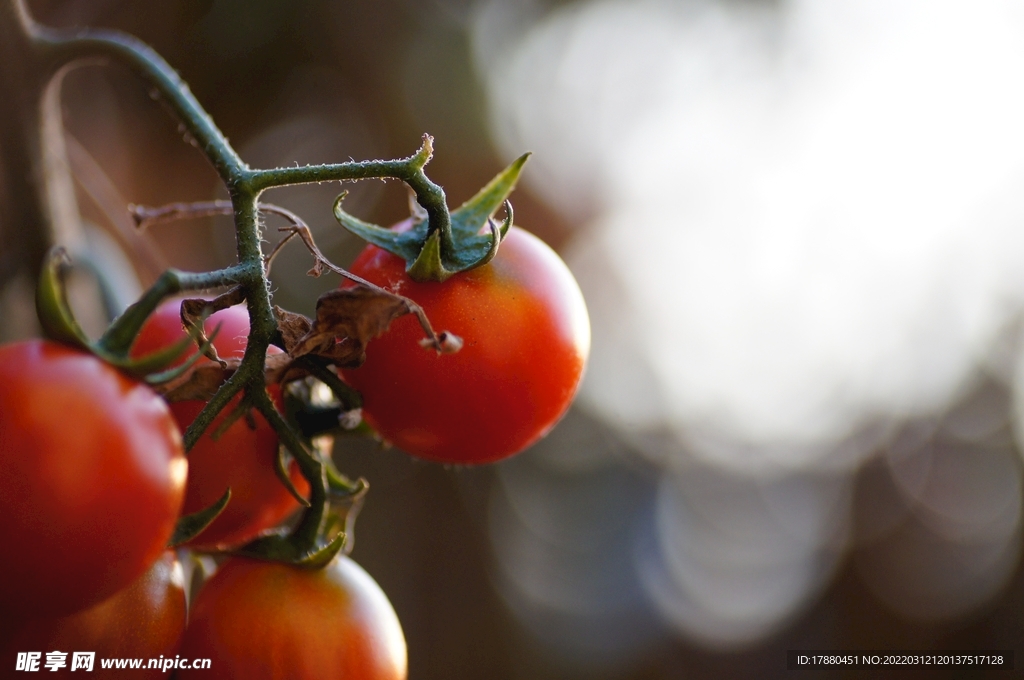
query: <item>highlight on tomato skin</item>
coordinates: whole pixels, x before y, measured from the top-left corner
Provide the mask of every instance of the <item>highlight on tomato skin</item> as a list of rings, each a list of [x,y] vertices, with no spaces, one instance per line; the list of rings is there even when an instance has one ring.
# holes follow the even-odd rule
[[[404,680],[407,675],[407,651],[404,635],[394,610],[377,583],[354,561],[342,554],[323,569],[309,570],[284,564],[234,557],[225,562],[197,595],[180,653],[183,658],[211,658],[211,668],[220,680]],[[178,670],[177,679],[206,678],[210,670]]]
[[[222,411],[188,454],[190,469],[183,510],[184,514],[196,512],[214,504],[230,486],[232,493],[231,501],[213,523],[187,545],[194,547],[231,547],[247,542],[263,531],[277,525],[300,507],[274,472],[279,443],[278,435],[261,415],[253,413],[252,424],[245,418],[240,418],[214,439],[214,434],[240,401],[240,394]],[[186,336],[180,321],[180,299],[170,299],[161,304],[144,324],[131,350],[131,355],[137,357],[174,344]],[[248,312],[244,306],[238,305],[216,312],[205,321],[204,330],[209,334],[219,327],[213,343],[218,355],[227,358],[240,358],[245,350],[249,328]],[[189,426],[205,405],[203,401],[192,400],[170,403],[171,412],[182,431]],[[300,494],[308,494],[308,483],[293,462],[289,477]],[[280,406],[281,394],[279,386],[271,385],[267,390]],[[280,353],[279,348],[271,347],[270,353]]]
[[[435,329],[449,331],[461,337],[465,344],[458,353],[440,356],[418,346],[423,331],[411,315],[397,319],[386,333],[368,344],[366,361],[360,368],[343,370],[344,379],[363,395],[365,420],[387,441],[412,455],[437,462],[466,464],[492,462],[517,453],[543,437],[567,411],[582,378],[590,346],[590,326],[583,295],[565,264],[546,244],[522,229],[512,226],[491,263],[455,275],[441,283],[412,281],[406,274],[403,259],[373,245],[365,247],[350,270],[373,283],[415,300],[424,310]]]
[[[8,616],[54,616],[81,610],[107,598],[140,577],[162,554],[174,529],[184,495],[187,470],[180,434],[164,401],[146,385],[133,380],[89,354],[47,341],[33,340],[0,346],[0,480],[4,480],[0,501],[0,610]]]
[[[142,658],[173,657],[178,651],[186,624],[186,599],[182,567],[171,550],[166,552],[135,582],[93,607],[64,617],[0,621],[0,667],[13,668],[19,651],[87,651],[96,653],[96,658]],[[160,669],[133,671],[132,677],[157,678],[164,674]],[[105,676],[95,660],[93,670],[100,678]],[[70,670],[72,661],[69,654],[67,661]]]

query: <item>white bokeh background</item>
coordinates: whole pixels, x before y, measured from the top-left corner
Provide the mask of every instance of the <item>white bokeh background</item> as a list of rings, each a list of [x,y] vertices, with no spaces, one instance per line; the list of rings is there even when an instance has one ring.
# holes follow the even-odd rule
[[[632,535],[632,567],[620,574],[623,593],[637,583],[652,612],[674,633],[709,647],[734,648],[758,642],[793,619],[824,587],[852,549],[867,587],[902,617],[936,621],[969,614],[997,593],[1017,565],[1020,544],[1021,466],[1010,427],[1018,324],[1024,293],[1024,7],[1013,1],[837,0],[592,0],[544,13],[534,3],[493,1],[479,4],[472,25],[476,60],[489,95],[493,135],[507,157],[535,149],[523,182],[580,228],[566,254],[590,304],[594,333],[593,354],[581,395],[582,410],[612,427],[654,469],[650,508]],[[505,589],[515,609],[557,580],[587,573],[585,562],[534,573],[520,570],[523,553],[499,548],[511,536],[520,544],[547,531],[514,511],[527,503],[505,482],[492,526],[502,571],[521,575]],[[878,513],[851,530],[853,475],[867,463],[883,465],[895,514],[887,519]],[[558,455],[553,444],[536,455]]]

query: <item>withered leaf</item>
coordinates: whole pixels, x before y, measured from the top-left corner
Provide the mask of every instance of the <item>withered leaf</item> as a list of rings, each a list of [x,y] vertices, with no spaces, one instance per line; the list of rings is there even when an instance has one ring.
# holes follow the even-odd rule
[[[240,363],[240,359],[224,359],[224,365],[202,361],[196,364],[179,377],[162,384],[154,386],[155,390],[164,396],[167,401],[172,402],[190,400],[199,400],[208,401],[222,384],[234,373]]]
[[[312,327],[312,321],[303,315],[291,312],[275,305],[274,310],[277,323],[286,352],[291,355],[295,347],[303,337],[309,333]]]
[[[172,402],[190,400],[199,400],[208,401],[222,384],[238,369],[242,359],[233,358],[223,360],[224,365],[203,361],[191,367],[182,375],[169,381],[153,386],[156,391],[164,396],[167,401]],[[264,365],[266,384],[280,383],[291,368],[292,359],[286,354],[271,354],[266,357]],[[298,379],[306,374],[293,371],[294,375],[289,379]]]
[[[204,331],[202,321],[212,314],[245,301],[244,290],[239,286],[237,286],[211,300],[199,298],[189,298],[181,301],[180,315],[183,327],[192,334],[200,345],[207,342],[207,337]],[[224,361],[220,359],[213,345],[209,343],[204,352],[207,357],[224,365]]]
[[[308,331],[289,348],[289,353],[294,359],[311,353],[330,359],[340,367],[358,367],[365,359],[365,347],[367,343],[387,330],[393,320],[412,311],[409,302],[402,297],[360,285],[354,287],[328,291],[321,295],[316,304],[316,317]]]
[[[383,290],[358,285],[351,288],[328,291],[318,298],[314,320],[275,306],[274,310],[285,354],[268,354],[264,364],[267,385],[301,378],[307,374],[306,368],[294,360],[307,355],[318,355],[342,367],[356,367],[365,361],[365,344],[386,331],[394,319],[413,311],[412,302]],[[219,363],[199,362],[181,376],[155,387],[168,401],[209,400],[217,390],[238,368],[241,359],[216,359]],[[225,308],[238,303],[234,299],[234,290],[214,300],[189,299],[182,302],[182,322],[198,324],[204,313]]]

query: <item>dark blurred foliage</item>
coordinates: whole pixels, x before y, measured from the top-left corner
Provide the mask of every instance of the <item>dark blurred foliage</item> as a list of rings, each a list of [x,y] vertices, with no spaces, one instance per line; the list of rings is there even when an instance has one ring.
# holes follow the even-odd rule
[[[453,0],[379,0],[372,2],[321,0],[171,0],[156,2],[48,0],[31,4],[36,18],[57,27],[84,24],[130,31],[156,48],[180,73],[244,158],[255,166],[405,156],[415,151],[424,132],[434,134],[436,155],[427,172],[444,187],[453,206],[467,198],[503,166],[489,141],[484,93],[475,77],[464,27],[472,3]],[[923,626],[894,616],[875,600],[857,576],[856,560],[847,560],[834,583],[812,609],[778,635],[745,652],[712,653],[663,632],[625,666],[582,671],[559,660],[556,639],[542,639],[520,627],[497,593],[486,522],[495,468],[461,469],[422,463],[367,441],[341,440],[335,452],[343,472],[368,477],[372,489],[359,522],[354,556],[384,588],[399,614],[407,636],[412,680],[585,678],[597,675],[627,679],[838,676],[838,674],[785,671],[786,648],[1012,648],[1023,636],[1024,578],[1019,572],[1001,599],[969,620]],[[78,173],[102,172],[119,195],[114,202],[79,196],[84,215],[101,226],[122,218],[125,203],[154,205],[224,196],[215,174],[133,75],[120,67],[89,66],[71,73],[65,86],[66,126],[96,163]],[[171,265],[206,270],[229,260],[232,248],[230,222],[221,218],[156,227],[152,235]],[[297,210],[312,226],[328,256],[344,266],[361,246],[337,227],[329,209],[339,186],[277,190],[264,198]],[[303,280],[309,259],[298,246],[277,262],[275,302],[298,311],[310,312],[317,292],[337,284]],[[346,206],[364,219],[387,225],[407,215],[405,191],[398,182],[354,185]],[[627,486],[638,498],[650,498],[653,478],[603,426],[573,413],[571,427],[620,450],[624,463],[605,470],[599,482]],[[568,236],[569,226],[524,190],[512,195],[518,221],[558,248]],[[883,465],[867,465],[856,480],[855,507],[860,511],[885,502],[888,474]],[[961,670],[900,671],[870,677],[962,678]],[[630,627],[632,620],[602,622],[604,630]],[[527,466],[543,451],[528,452],[516,465]],[[1005,677],[1009,673],[989,672],[970,677]]]

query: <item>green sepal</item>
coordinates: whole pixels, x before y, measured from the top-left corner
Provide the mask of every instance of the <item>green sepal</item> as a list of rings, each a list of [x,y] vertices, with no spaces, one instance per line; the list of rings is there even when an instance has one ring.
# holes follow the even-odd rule
[[[127,355],[146,321],[164,297],[147,294],[131,305],[117,318],[111,324],[98,341],[97,345],[110,354],[119,355]],[[160,286],[162,282],[158,281],[156,285]]]
[[[494,178],[474,196],[457,209],[451,213],[453,237],[456,241],[464,237],[478,235],[484,225],[506,200],[515,187],[523,167],[531,154],[527,153],[518,158]],[[500,235],[504,236],[507,229],[507,225]]]
[[[319,569],[327,566],[345,546],[348,537],[343,533],[338,533],[327,545],[319,545],[309,550],[298,550],[286,534],[280,531],[274,531],[260,536],[249,543],[231,552],[236,555],[268,561],[281,562],[309,569]]]
[[[353,482],[339,473],[332,464],[327,466],[327,476],[331,501],[325,514],[322,531],[327,535],[334,533],[342,533],[348,537],[346,552],[350,551],[355,533],[355,523],[369,489],[369,484],[363,477]]]
[[[67,299],[64,276],[71,263],[66,250],[60,246],[55,246],[48,251],[41,270],[36,292],[36,306],[38,318],[45,336],[53,340],[82,349],[92,351],[92,347],[86,335],[75,319]]]
[[[158,384],[172,380],[183,374],[211,347],[219,326],[201,346],[199,352],[191,357],[181,366],[166,370],[162,370],[179,359],[196,340],[196,335],[190,331],[189,336],[168,347],[137,358],[127,356],[132,342],[124,342],[124,336],[130,332],[132,341],[153,307],[145,309],[137,303],[118,319],[97,342],[91,342],[78,323],[68,302],[64,276],[71,263],[65,247],[55,246],[48,253],[41,270],[36,292],[36,304],[37,314],[45,336],[51,339],[89,352],[103,361],[136,378],[142,379],[151,384]]]
[[[340,532],[326,545],[319,549],[309,553],[299,560],[293,563],[297,566],[309,569],[321,569],[325,567],[342,551],[346,544],[347,540],[347,536],[344,532]]]
[[[423,220],[415,223],[409,230],[400,232],[387,229],[371,223],[365,222],[349,214],[342,209],[341,205],[348,192],[344,192],[336,198],[333,209],[336,218],[342,226],[362,239],[394,254],[409,262],[414,261],[418,255],[427,237],[427,221]]]
[[[283,446],[278,448],[278,453],[275,460],[275,472],[279,480],[289,492],[294,499],[304,507],[310,507],[310,503],[297,489],[292,481],[287,468],[289,457]]]
[[[180,517],[167,547],[174,548],[186,543],[195,538],[215,520],[227,506],[232,494],[229,487],[218,501],[208,507],[193,513]]]
[[[110,362],[130,374],[138,376],[150,385],[159,385],[174,380],[183,375],[197,362],[204,356],[213,343],[222,326],[218,325],[214,330],[192,355],[181,365],[159,372],[151,372],[161,368],[178,359],[195,341],[190,330],[190,337],[182,339],[173,345],[163,350],[159,350],[138,359],[131,359],[123,361],[112,361]]]
[[[440,236],[438,230],[428,234],[416,259],[406,267],[406,271],[412,279],[417,281],[438,280],[442,281],[454,274],[445,265],[443,261]],[[428,223],[424,221],[420,224],[424,226]]]
[[[161,371],[169,373],[174,370],[164,371],[164,369],[182,356],[193,343],[192,338],[186,337],[167,347],[152,352],[136,359],[125,361],[123,367],[127,370],[136,374],[146,376],[159,376]],[[172,378],[170,377],[163,380],[157,380],[153,382],[162,382]],[[190,359],[188,365],[195,362]]]
[[[297,549],[289,539],[286,531],[282,529],[276,529],[264,533],[246,544],[233,550],[233,554],[262,560],[289,563],[294,563],[297,555]]]
[[[469,270],[487,263],[496,255],[501,240],[512,223],[510,206],[506,219],[499,228],[490,218],[503,203],[514,188],[529,154],[524,154],[502,171],[472,198],[450,214],[452,230],[447,235],[440,229],[431,229],[427,219],[415,219],[407,230],[399,232],[365,222],[345,212],[341,206],[346,194],[341,194],[336,200],[334,206],[335,217],[343,227],[367,241],[404,259],[409,277],[417,281],[443,281],[456,273]],[[485,231],[485,225],[491,227]]]
[[[325,469],[328,486],[332,499],[337,500],[348,500],[355,497],[365,495],[369,488],[368,482],[364,478],[360,478],[354,481],[341,473],[330,458],[324,458]]]

